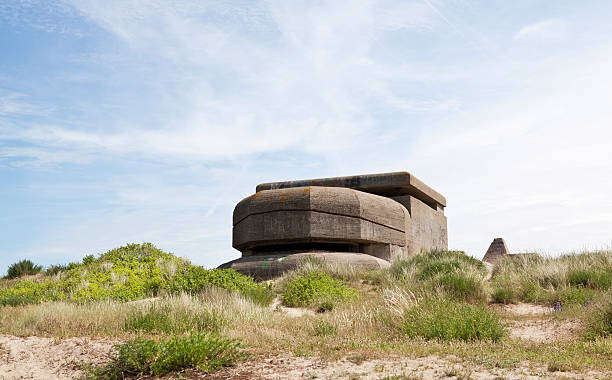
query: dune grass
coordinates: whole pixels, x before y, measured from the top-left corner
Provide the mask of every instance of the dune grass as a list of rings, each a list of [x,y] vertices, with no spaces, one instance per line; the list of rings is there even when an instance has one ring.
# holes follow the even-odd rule
[[[612,252],[602,251],[589,253],[569,254],[558,257],[545,257],[538,255],[522,255],[505,258],[495,265],[491,282],[493,288],[492,295],[494,301],[501,303],[527,302],[551,305],[560,302],[565,305],[571,305],[576,304],[585,305],[601,295],[612,286]]]

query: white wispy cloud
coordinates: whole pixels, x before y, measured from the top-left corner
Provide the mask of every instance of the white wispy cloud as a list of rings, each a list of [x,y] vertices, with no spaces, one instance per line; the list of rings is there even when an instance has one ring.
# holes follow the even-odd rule
[[[528,39],[532,38],[550,40],[554,39],[557,40],[565,37],[567,25],[564,21],[557,19],[548,19],[524,26],[513,36],[513,40],[516,41]]]
[[[4,91],[0,91],[0,117],[5,116],[23,116],[30,115],[45,116],[51,113],[54,108],[50,106],[40,106],[27,101],[26,95],[20,93]]]

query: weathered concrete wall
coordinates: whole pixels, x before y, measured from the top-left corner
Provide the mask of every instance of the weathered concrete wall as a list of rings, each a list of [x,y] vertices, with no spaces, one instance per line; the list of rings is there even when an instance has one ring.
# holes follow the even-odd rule
[[[261,191],[241,201],[234,210],[233,246],[240,251],[252,251],[260,246],[275,244],[285,244],[295,242],[345,242],[353,244],[371,244],[378,243],[404,246],[406,221],[410,214],[404,207],[390,199],[345,188],[309,187]]]
[[[411,227],[410,236],[406,245],[408,253],[417,253],[434,249],[440,249],[444,250],[448,249],[448,242],[447,219],[442,210],[433,208],[414,197],[409,196],[399,196],[390,198],[402,204],[409,212],[411,217],[410,220]]]
[[[261,254],[243,257],[221,265],[220,268],[231,268],[241,273],[249,275],[259,280],[266,280],[278,276],[284,272],[289,270],[296,269],[302,261],[310,258],[314,258],[330,264],[334,264],[356,266],[376,269],[390,267],[390,262],[367,254],[350,252],[320,252],[314,251],[312,252],[280,253]]]

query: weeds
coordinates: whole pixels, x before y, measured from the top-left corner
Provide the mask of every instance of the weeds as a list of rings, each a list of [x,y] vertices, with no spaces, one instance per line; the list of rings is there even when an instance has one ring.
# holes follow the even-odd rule
[[[448,300],[425,300],[405,311],[404,318],[401,328],[408,337],[422,337],[426,339],[455,340],[471,341],[476,340],[486,340],[497,341],[505,335],[505,330],[498,317],[484,307],[460,303]]]
[[[314,331],[314,335],[316,336],[320,336],[335,335],[337,332],[337,328],[331,323],[327,321],[323,320],[318,320],[315,324],[313,329]]]
[[[139,338],[117,346],[117,354],[109,364],[92,369],[87,377],[91,379],[123,379],[130,376],[141,376],[145,375],[161,376],[170,372],[188,368],[196,368],[204,372],[208,372],[232,365],[243,358],[244,354],[240,349],[240,344],[235,340],[202,333],[192,333],[187,336],[175,336],[169,339],[157,341]]]

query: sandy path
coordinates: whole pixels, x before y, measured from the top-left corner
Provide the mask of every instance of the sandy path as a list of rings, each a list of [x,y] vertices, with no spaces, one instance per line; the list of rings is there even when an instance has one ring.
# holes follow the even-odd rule
[[[517,304],[502,305],[499,310],[521,318],[517,320],[509,321],[509,329],[510,337],[518,339],[541,343],[548,343],[573,340],[579,336],[583,325],[578,321],[574,320],[565,320],[552,318],[553,314],[552,308],[540,305],[524,303]]]
[[[101,364],[107,360],[107,356],[113,349],[113,341],[101,339],[73,338],[62,340],[56,340],[51,338],[31,337],[24,338],[5,335],[0,335],[0,380],[17,379],[71,379],[78,377],[81,373],[76,363],[84,362]]]

